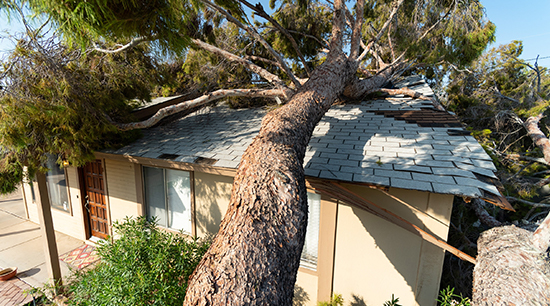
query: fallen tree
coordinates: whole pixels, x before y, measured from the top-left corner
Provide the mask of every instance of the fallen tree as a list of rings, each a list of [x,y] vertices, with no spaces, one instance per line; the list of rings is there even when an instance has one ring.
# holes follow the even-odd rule
[[[229,304],[234,305],[290,305],[305,234],[307,207],[303,162],[305,151],[315,125],[337,99],[358,99],[379,89],[390,80],[404,73],[416,72],[434,76],[443,75],[449,67],[464,66],[480,55],[489,41],[493,40],[494,25],[484,21],[483,8],[477,1],[456,1],[414,2],[399,0],[388,2],[358,1],[352,13],[342,0],[322,2],[283,2],[264,24],[250,21],[240,5],[245,5],[259,16],[266,14],[260,5],[251,5],[245,1],[155,1],[144,3],[129,1],[28,1],[34,11],[48,15],[65,38],[89,47],[91,41],[130,41],[106,52],[112,54],[125,52],[138,42],[151,42],[161,49],[177,53],[192,47],[207,50],[224,59],[246,67],[254,79],[262,79],[261,89],[230,89],[206,94],[195,101],[239,95],[245,96],[254,94],[285,98],[288,103],[268,113],[263,120],[260,132],[243,156],[235,178],[229,207],[211,247],[192,276],[184,304],[189,305]],[[213,28],[231,26],[246,45],[241,49],[219,43],[215,46],[209,43]],[[332,20],[323,33],[295,31],[299,26],[287,22],[292,14],[310,16],[317,20]],[[45,152],[59,153],[70,159],[72,153],[61,138],[51,146],[37,146],[25,159],[40,164],[40,155]],[[148,127],[149,123],[138,125],[119,125],[121,129]],[[103,124],[111,123],[110,114],[96,118]],[[271,30],[261,31],[262,25],[267,29],[274,27],[278,31],[273,39]],[[30,135],[28,128],[21,126],[18,134]],[[170,114],[179,107],[175,106],[170,110],[160,110]],[[106,51],[94,45],[93,50]],[[358,75],[367,69],[368,75]],[[329,45],[321,44],[328,39]]]

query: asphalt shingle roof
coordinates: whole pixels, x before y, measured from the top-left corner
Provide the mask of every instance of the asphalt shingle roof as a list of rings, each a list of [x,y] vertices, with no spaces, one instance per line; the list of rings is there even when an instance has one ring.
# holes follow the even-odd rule
[[[382,100],[366,101],[359,104],[337,105],[332,107],[315,128],[306,153],[304,167],[306,176],[352,182],[370,183],[385,186],[470,197],[482,197],[485,192],[501,195],[496,187],[483,178],[496,178],[494,173],[496,169],[490,158],[474,137],[448,132],[461,127],[429,127],[407,122],[399,118],[385,116],[382,111],[434,112],[431,102],[397,95]],[[106,153],[121,154],[139,157],[158,158],[163,154],[171,154],[174,161],[194,164],[199,157],[209,159],[213,167],[237,168],[243,153],[259,130],[262,118],[267,111],[263,109],[230,109],[226,107],[215,107],[201,110],[170,124],[145,130],[144,137],[132,144],[115,151],[106,151]],[[421,78],[409,78],[406,82],[397,83],[397,87],[406,86],[427,96],[433,96],[433,92]]]

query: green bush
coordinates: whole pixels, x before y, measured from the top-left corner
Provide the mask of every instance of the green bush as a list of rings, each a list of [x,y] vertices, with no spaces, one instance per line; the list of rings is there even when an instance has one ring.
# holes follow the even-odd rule
[[[116,239],[101,244],[97,249],[101,259],[97,266],[87,271],[76,271],[74,278],[68,287],[69,305],[181,305],[184,298],[189,277],[208,248],[209,243],[195,239],[190,239],[178,234],[170,233],[157,227],[156,222],[147,221],[143,216],[136,219],[127,219],[122,223],[113,224]]]
[[[462,295],[458,295],[454,293],[454,288],[447,287],[447,288],[440,291],[439,297],[437,301],[438,301],[438,305],[443,306],[469,306],[472,304],[471,303],[470,299],[466,297],[467,298],[462,297]]]

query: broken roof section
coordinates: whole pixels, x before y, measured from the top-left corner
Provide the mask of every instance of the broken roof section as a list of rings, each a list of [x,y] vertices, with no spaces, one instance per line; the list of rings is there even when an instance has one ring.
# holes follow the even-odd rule
[[[327,112],[314,131],[306,153],[304,164],[306,176],[327,179],[456,195],[469,198],[483,198],[506,209],[511,209],[510,205],[501,195],[497,187],[498,180],[494,173],[496,169],[490,158],[478,142],[463,129],[459,121],[452,114],[436,110],[430,101],[395,95],[378,100],[364,101],[358,104],[335,105]],[[200,110],[168,125],[145,130],[143,138],[130,145],[110,153],[157,159],[169,159],[177,162],[206,164],[214,167],[237,168],[242,155],[259,131],[261,120],[267,111],[263,109],[230,109],[226,107],[214,107]],[[420,77],[410,77],[394,86],[407,87],[428,97],[434,96],[431,88]]]

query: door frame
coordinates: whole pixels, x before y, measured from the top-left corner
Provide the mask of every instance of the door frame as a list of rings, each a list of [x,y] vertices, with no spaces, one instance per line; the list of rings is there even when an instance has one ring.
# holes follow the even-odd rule
[[[80,189],[81,201],[81,205],[83,213],[83,220],[85,231],[85,236],[88,241],[92,236],[91,224],[90,223],[91,217],[89,212],[86,206],[86,198],[87,192],[84,166],[82,167],[78,167],[78,177]],[[103,181],[104,186],[103,187],[105,199],[107,220],[107,235],[111,235],[111,230],[110,226],[111,224],[110,207],[108,198],[108,194],[106,181],[105,164],[104,159],[100,158],[96,158],[95,160],[100,160],[102,169]]]

